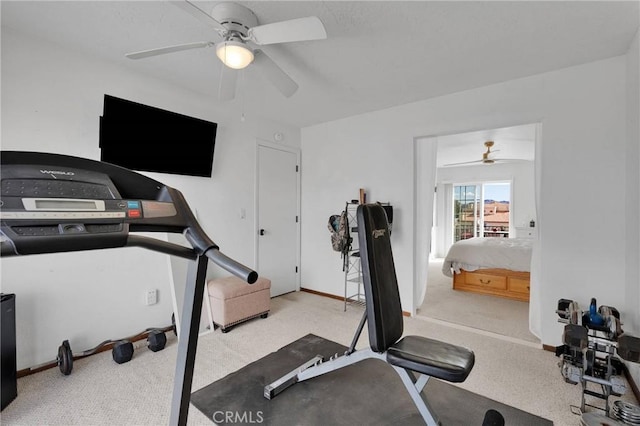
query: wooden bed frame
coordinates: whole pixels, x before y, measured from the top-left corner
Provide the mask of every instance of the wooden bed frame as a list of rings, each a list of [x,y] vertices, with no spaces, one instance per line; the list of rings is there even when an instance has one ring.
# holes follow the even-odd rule
[[[453,289],[498,296],[521,301],[529,302],[530,280],[530,272],[525,272],[513,271],[505,269],[480,269],[473,272],[462,270],[460,274],[453,272]]]

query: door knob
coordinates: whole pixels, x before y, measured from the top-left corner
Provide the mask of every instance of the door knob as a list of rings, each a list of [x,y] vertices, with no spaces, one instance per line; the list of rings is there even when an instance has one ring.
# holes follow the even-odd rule
[[[265,230],[264,229],[260,229],[259,234],[259,235],[263,236],[265,234]]]

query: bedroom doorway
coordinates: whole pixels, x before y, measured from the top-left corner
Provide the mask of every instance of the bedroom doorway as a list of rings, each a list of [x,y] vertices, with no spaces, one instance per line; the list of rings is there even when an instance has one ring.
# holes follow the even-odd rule
[[[536,219],[535,149],[539,123],[492,129],[434,137],[436,157],[435,200],[433,204],[433,221],[426,276],[426,288],[422,302],[416,309],[416,315],[494,333],[521,341],[539,344],[539,339],[529,331],[529,303],[497,297],[453,290],[452,279],[442,272],[442,265],[448,249],[455,240],[477,236],[488,236],[504,238],[516,237],[517,229],[528,225],[530,221]],[[493,140],[491,159],[509,159],[514,161],[495,161],[491,163],[474,160],[474,156],[482,158],[484,141]],[[459,197],[458,224],[456,228],[455,206],[456,188],[459,194],[466,193],[467,197]],[[508,196],[487,196],[495,190],[507,191]],[[492,216],[500,212],[502,217]],[[423,167],[433,167],[424,163]]]

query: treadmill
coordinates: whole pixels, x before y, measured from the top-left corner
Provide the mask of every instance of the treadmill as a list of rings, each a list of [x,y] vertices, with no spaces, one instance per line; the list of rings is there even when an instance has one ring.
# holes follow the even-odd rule
[[[0,232],[3,236],[0,253],[2,257],[78,251],[135,246],[191,260],[188,271],[180,326],[170,421],[170,425],[185,425],[187,421],[206,274],[209,259],[226,270],[251,284],[259,278],[256,272],[226,256],[200,226],[180,191],[128,169],[107,163],[65,155],[37,152],[15,151],[0,151]],[[183,233],[191,247],[184,246],[145,236],[130,234],[134,232]]]

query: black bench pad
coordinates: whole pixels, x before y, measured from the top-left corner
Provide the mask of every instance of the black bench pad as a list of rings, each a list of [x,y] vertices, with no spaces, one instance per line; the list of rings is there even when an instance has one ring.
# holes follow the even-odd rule
[[[387,360],[390,364],[451,382],[464,382],[471,370],[475,361],[474,353],[466,348],[419,336],[406,336],[390,347],[387,351]]]

